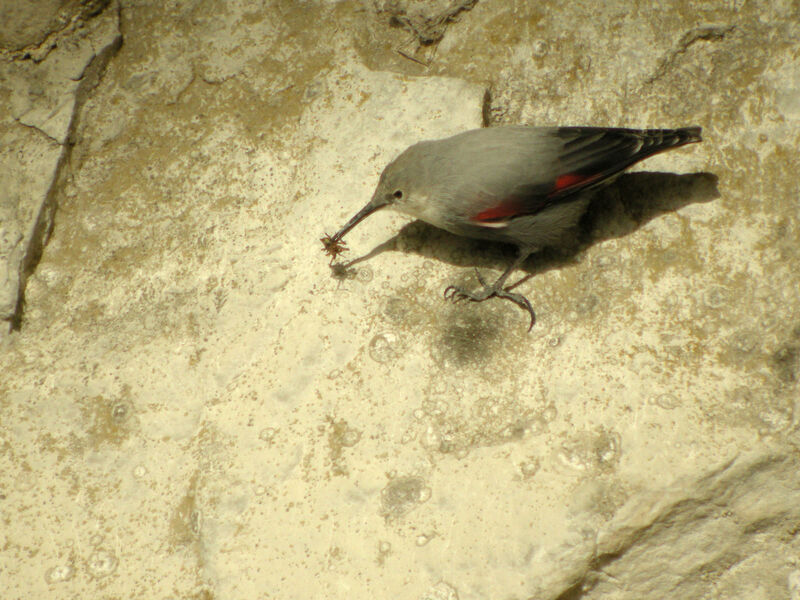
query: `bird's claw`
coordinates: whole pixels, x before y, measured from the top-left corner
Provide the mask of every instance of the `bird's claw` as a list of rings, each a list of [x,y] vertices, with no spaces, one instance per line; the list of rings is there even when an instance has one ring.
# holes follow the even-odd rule
[[[536,321],[536,316],[531,304],[526,297],[520,294],[513,293],[502,290],[502,294],[496,294],[497,296],[506,298],[510,300],[526,310],[527,310],[531,318],[528,329],[529,333],[531,331]]]
[[[526,297],[521,294],[510,292],[495,285],[491,285],[486,282],[476,269],[478,279],[484,288],[476,292],[470,292],[462,288],[452,285],[448,286],[444,291],[444,298],[454,303],[465,300],[469,300],[475,302],[481,302],[493,296],[508,299],[527,311],[530,315],[531,319],[528,331],[531,330],[536,321],[536,316],[531,304]]]
[[[462,301],[466,299],[473,299],[471,294],[465,290],[456,286],[451,285],[447,287],[444,291],[444,298],[454,303]]]

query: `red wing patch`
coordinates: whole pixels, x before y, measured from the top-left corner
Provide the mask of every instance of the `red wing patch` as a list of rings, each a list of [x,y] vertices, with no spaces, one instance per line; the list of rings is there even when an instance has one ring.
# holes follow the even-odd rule
[[[557,177],[553,188],[549,195],[550,196],[578,187],[583,187],[602,176],[600,174],[590,175],[585,175],[574,173],[568,173]]]
[[[603,178],[603,173],[595,173],[587,175],[578,173],[568,173],[557,176],[549,192],[547,185],[528,186],[523,192],[503,200],[498,204],[473,215],[470,220],[477,224],[488,227],[504,227],[508,220],[518,216],[534,214],[545,208],[554,202],[559,202],[554,197],[560,198],[579,191]]]
[[[581,183],[589,178],[585,176],[577,174],[564,174],[557,177],[554,187],[554,191],[558,191]]]
[[[489,223],[494,222],[521,214],[523,212],[517,200],[510,200],[502,203],[494,207],[485,210],[471,217],[471,220],[480,223]]]

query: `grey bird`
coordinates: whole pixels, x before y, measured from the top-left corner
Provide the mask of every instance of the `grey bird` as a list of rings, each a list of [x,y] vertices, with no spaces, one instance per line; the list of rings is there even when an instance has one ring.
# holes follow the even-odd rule
[[[493,296],[510,300],[527,310],[531,317],[530,330],[535,322],[535,313],[527,297],[503,288],[507,278],[533,253],[545,247],[557,245],[574,232],[578,221],[586,209],[593,191],[611,182],[628,167],[652,155],[701,140],[701,127],[643,130],[619,128],[502,126],[472,130],[444,139],[419,142],[407,148],[384,169],[371,200],[334,235],[321,239],[332,261],[344,248],[343,236],[371,213],[387,206],[457,235],[512,244],[518,247],[518,257],[494,283],[489,284],[477,273],[482,289],[473,292],[451,285],[444,292],[446,299],[481,302]]]

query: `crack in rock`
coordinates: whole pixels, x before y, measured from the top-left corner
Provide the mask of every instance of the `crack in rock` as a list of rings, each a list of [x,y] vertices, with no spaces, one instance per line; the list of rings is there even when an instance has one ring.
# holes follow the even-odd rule
[[[661,60],[653,75],[646,80],[645,84],[651,84],[665,76],[667,72],[673,68],[679,57],[686,53],[692,45],[700,41],[706,41],[711,42],[723,40],[727,35],[737,28],[733,25],[729,26],[707,26],[694,28],[685,33],[678,42]]]
[[[104,19],[101,15],[81,33],[79,44],[89,44],[90,52],[83,52],[75,45],[64,44],[66,56],[57,57],[56,66],[85,55],[85,63],[79,65],[80,78],[70,77],[67,69],[47,68],[48,60],[34,60],[21,68],[7,65],[7,69],[14,69],[14,79],[22,85],[21,114],[7,113],[7,121],[35,131],[41,137],[37,149],[30,146],[31,137],[11,135],[12,143],[27,147],[24,152],[14,152],[0,155],[0,173],[9,179],[2,184],[8,193],[2,198],[0,213],[9,216],[0,222],[0,232],[4,239],[17,239],[16,244],[0,244],[0,320],[6,321],[12,330],[20,327],[26,281],[37,265],[52,228],[57,192],[63,182],[65,169],[68,164],[74,135],[83,105],[99,82],[111,58],[121,46],[122,38],[119,29],[119,9],[109,11]],[[39,90],[32,97],[30,90]],[[49,75],[50,80],[39,81]]]

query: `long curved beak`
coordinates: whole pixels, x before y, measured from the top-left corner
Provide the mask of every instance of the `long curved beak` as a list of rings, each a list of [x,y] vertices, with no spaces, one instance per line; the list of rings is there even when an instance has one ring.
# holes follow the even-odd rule
[[[335,242],[340,240],[346,233],[369,215],[386,206],[391,202],[384,196],[375,196],[360,210],[335,234],[330,239]]]

